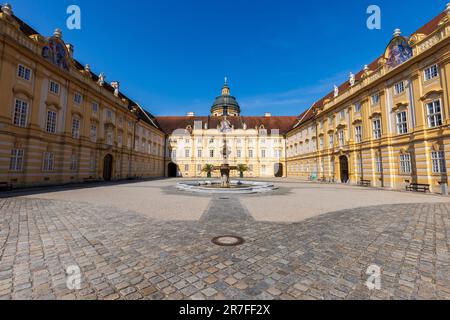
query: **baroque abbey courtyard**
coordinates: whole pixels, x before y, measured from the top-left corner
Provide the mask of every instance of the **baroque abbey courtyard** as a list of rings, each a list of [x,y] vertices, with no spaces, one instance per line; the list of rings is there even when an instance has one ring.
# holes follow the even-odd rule
[[[258,116],[245,116],[228,78],[218,85],[218,95],[200,116],[186,109],[186,116],[158,116],[126,95],[118,81],[107,82],[105,73],[95,74],[89,64],[81,64],[74,55],[74,46],[65,42],[63,32],[57,28],[52,35],[42,35],[16,15],[11,5],[1,5],[0,22],[0,299],[152,299],[282,300],[323,299],[450,299],[450,199],[448,195],[448,172],[450,168],[450,3],[440,14],[409,36],[396,29],[377,58],[343,81],[310,106],[299,106],[299,114],[278,117],[268,112]]]

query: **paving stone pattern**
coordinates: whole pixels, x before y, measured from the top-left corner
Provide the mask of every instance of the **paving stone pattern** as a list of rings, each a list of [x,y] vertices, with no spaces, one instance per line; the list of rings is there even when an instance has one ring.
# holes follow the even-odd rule
[[[164,221],[154,220],[130,211],[76,202],[19,198],[0,199],[0,299],[263,299],[450,299],[450,204],[424,204],[390,205],[349,210],[322,215],[299,223],[290,224],[253,221],[239,202],[234,202],[232,211],[220,210],[233,199],[214,199],[200,221]],[[81,290],[71,290],[67,288],[66,268],[73,264],[82,270]],[[239,247],[220,247],[211,243],[212,238],[222,235],[239,235],[247,241]],[[366,285],[368,267],[374,264],[381,267],[381,290],[369,290]],[[218,217],[221,213],[228,217]]]

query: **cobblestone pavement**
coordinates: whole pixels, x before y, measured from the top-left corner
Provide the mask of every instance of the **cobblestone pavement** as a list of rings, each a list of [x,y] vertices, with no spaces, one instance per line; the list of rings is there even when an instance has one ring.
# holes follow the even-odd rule
[[[253,221],[241,204],[229,199],[214,199],[200,221],[160,221],[126,210],[76,202],[22,198],[0,199],[0,299],[281,299],[450,299],[450,204],[422,204],[390,205],[343,211],[323,215],[294,224],[273,223]],[[81,291],[67,289],[65,267],[78,265],[82,271]],[[381,267],[381,290],[370,290],[366,287],[367,269],[372,263]],[[237,247],[220,247],[211,243],[211,238],[229,234],[243,237],[246,243]],[[222,210],[221,202],[232,201],[239,212],[228,219],[217,219],[217,211]]]

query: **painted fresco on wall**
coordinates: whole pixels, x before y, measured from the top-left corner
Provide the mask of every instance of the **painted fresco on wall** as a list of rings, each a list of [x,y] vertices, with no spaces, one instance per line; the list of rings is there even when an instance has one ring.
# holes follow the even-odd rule
[[[47,44],[43,47],[42,51],[42,55],[44,58],[60,68],[67,71],[69,70],[69,57],[66,46],[62,40],[55,38],[50,38]]]
[[[387,64],[390,68],[394,68],[402,64],[413,57],[413,53],[412,49],[408,43],[407,39],[400,37],[393,39],[393,40],[388,47],[387,51],[385,56],[387,60]]]

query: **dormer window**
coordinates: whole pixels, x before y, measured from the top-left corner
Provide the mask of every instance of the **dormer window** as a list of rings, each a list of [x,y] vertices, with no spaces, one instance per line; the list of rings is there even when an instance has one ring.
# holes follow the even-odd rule
[[[397,95],[398,95],[404,92],[405,90],[404,82],[403,81],[396,83],[394,86],[394,94]]]
[[[438,69],[437,64],[436,64],[429,67],[424,70],[424,77],[425,81],[428,81],[433,79],[437,77],[438,77]]]

